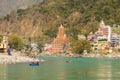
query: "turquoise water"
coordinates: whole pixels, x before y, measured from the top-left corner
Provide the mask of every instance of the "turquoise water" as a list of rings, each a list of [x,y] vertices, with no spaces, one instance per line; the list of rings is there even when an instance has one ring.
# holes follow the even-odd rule
[[[94,58],[65,58],[47,57],[41,57],[47,61],[40,63],[40,66],[35,66],[33,67],[29,66],[29,63],[14,64],[4,65],[6,64],[1,64],[0,67],[0,80],[120,80],[120,59],[114,59],[98,58],[100,59]],[[66,60],[73,60],[69,63],[66,63]]]

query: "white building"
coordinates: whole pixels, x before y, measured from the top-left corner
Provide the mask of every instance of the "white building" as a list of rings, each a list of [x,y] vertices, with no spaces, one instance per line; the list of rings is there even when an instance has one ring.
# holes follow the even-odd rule
[[[100,24],[100,31],[101,31],[103,36],[106,36],[108,42],[110,42],[111,38],[111,32],[112,34],[111,27],[109,25],[105,25],[103,21],[103,19]]]

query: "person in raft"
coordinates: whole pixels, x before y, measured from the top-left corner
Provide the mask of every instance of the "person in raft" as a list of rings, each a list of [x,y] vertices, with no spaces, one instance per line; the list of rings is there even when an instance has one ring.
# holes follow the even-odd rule
[[[71,60],[66,60],[66,64],[67,63],[71,62]]]

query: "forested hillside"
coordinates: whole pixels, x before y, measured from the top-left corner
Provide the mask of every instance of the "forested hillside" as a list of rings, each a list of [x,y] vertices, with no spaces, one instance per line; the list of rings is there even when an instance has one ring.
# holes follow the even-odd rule
[[[0,16],[5,16],[5,15],[10,13],[11,11],[15,11],[20,8],[23,9],[27,9],[25,8],[29,7],[34,4],[37,4],[43,1],[44,0],[0,0]]]
[[[29,38],[34,36],[37,39],[44,36],[45,37],[50,38],[48,37],[52,38],[56,36],[57,29],[62,23],[66,29],[67,35],[68,33],[70,37],[75,38],[77,37],[77,34],[82,34],[86,36],[90,31],[95,32],[99,26],[99,22],[102,20],[106,21],[105,22],[105,24],[111,25],[115,24],[119,25],[120,23],[120,4],[120,0],[45,0],[45,1],[39,4],[26,9],[18,9],[16,13],[14,12],[9,15],[8,15],[1,19],[0,24],[0,33],[7,32],[11,33],[12,34],[16,34],[21,36],[25,38]]]

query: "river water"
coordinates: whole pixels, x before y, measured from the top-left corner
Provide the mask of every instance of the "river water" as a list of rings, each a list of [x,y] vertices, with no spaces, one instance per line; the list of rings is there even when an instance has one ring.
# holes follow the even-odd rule
[[[29,66],[29,63],[11,64],[1,64],[0,67],[0,80],[120,80],[120,59],[116,59],[102,58],[67,58],[49,57],[40,57],[45,60],[47,61],[40,63],[40,66]],[[66,63],[66,60],[71,60],[71,62]]]

